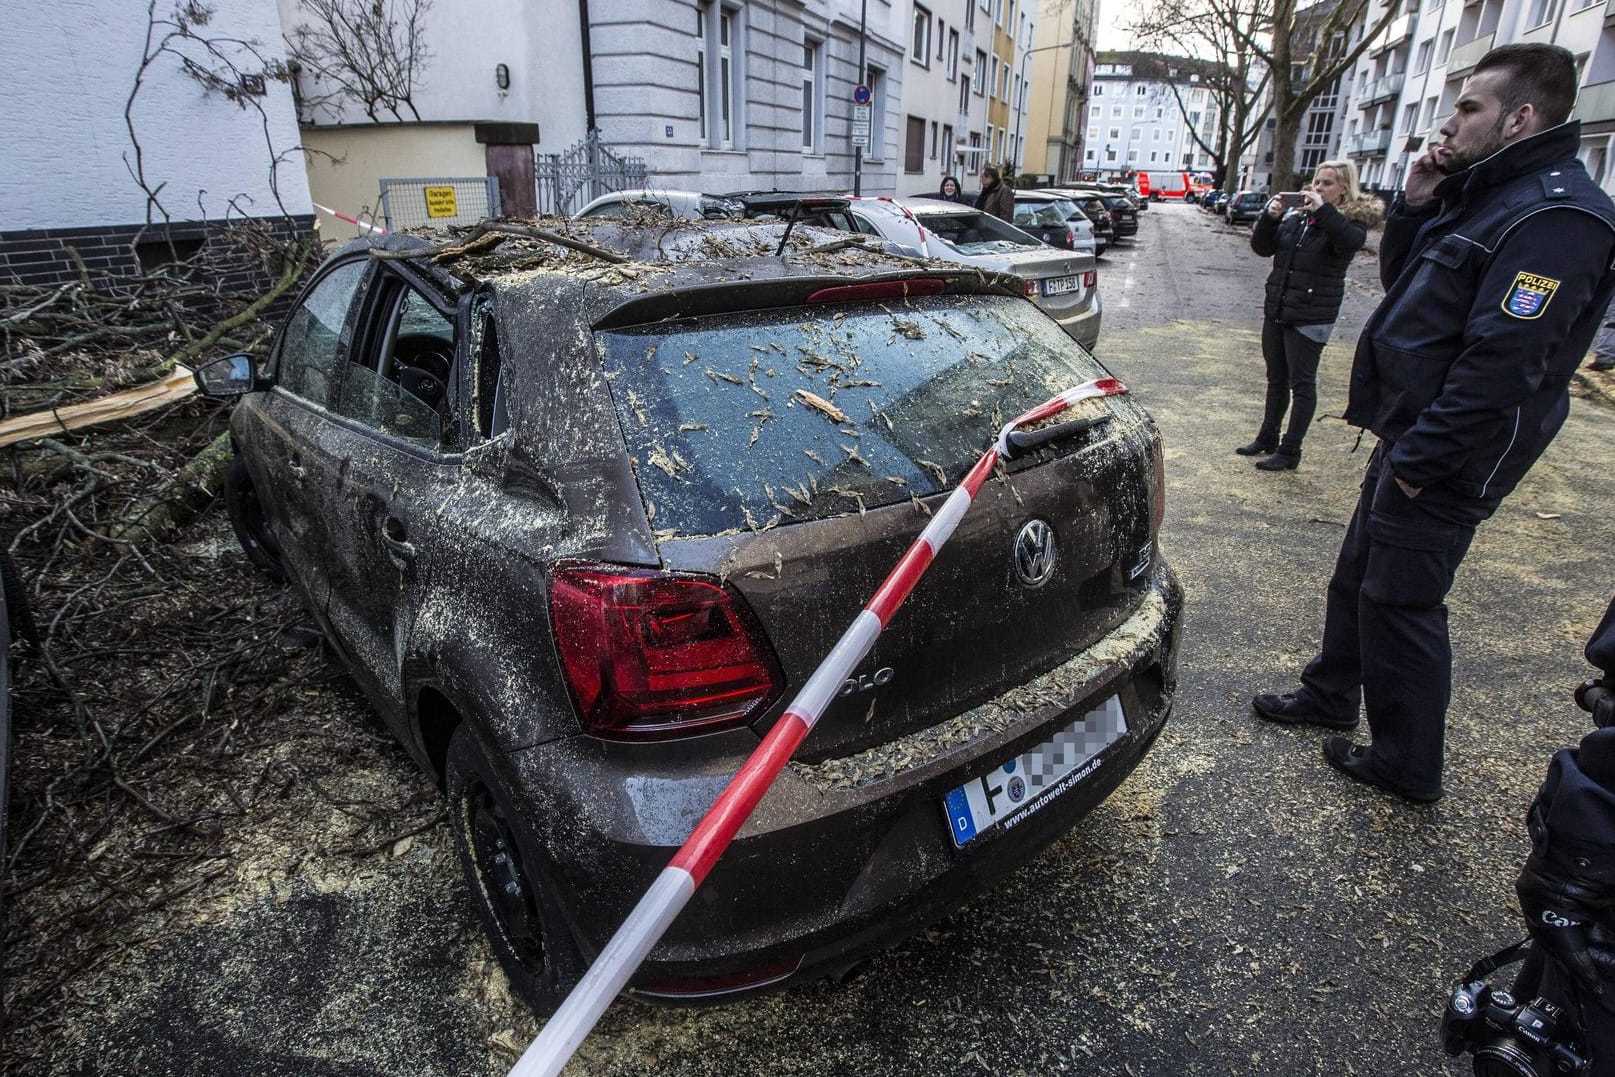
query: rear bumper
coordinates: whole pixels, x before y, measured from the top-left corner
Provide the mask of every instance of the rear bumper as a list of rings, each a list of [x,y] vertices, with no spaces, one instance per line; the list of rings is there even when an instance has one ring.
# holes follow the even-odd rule
[[[1174,696],[1182,591],[1166,563],[1158,557],[1143,600],[1130,618],[1090,648],[999,698],[917,734],[854,757],[787,766],[727,853],[631,982],[651,994],[696,1002],[840,971],[872,952],[911,934],[994,885],[1076,824],[1135,768],[1167,719]],[[512,757],[532,828],[545,836],[573,931],[592,959],[739,765],[739,757],[716,760],[701,773],[647,774],[642,767],[625,768],[612,750],[578,751],[576,741],[534,747]],[[953,846],[943,796],[1036,746],[1113,695],[1121,699],[1127,731],[1092,758],[1083,775],[1011,826],[996,826],[960,849]],[[749,985],[696,992],[688,983],[715,977]],[[782,970],[760,982],[746,975],[760,969]]]
[[[1045,311],[1059,323],[1069,336],[1091,352],[1095,349],[1100,331],[1102,319],[1102,304],[1097,284],[1087,295],[1080,306],[1064,311],[1044,306]]]

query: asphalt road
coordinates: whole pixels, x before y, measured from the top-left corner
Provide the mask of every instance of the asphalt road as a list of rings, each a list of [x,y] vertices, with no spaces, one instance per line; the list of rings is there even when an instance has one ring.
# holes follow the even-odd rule
[[[1263,381],[1257,339],[1265,264],[1248,252],[1247,236],[1184,204],[1152,207],[1136,242],[1111,250],[1100,264],[1106,310],[1099,354],[1156,416],[1166,438],[1169,492],[1163,544],[1189,594],[1174,718],[1141,769],[1079,828],[995,892],[864,966],[858,975],[710,1010],[664,1009],[624,999],[613,1007],[568,1072],[583,1074],[1240,1074],[1458,1074],[1437,1046],[1437,1017],[1446,987],[1473,959],[1519,937],[1511,880],[1527,846],[1521,818],[1552,750],[1584,731],[1568,692],[1586,671],[1579,652],[1615,584],[1612,525],[1601,495],[1611,470],[1610,411],[1579,398],[1558,443],[1479,536],[1451,598],[1458,682],[1450,722],[1446,800],[1414,809],[1339,779],[1319,758],[1320,732],[1269,728],[1248,713],[1250,694],[1287,688],[1318,642],[1323,591],[1368,450],[1339,419],[1352,341],[1379,294],[1373,254],[1360,256],[1344,317],[1324,360],[1319,419],[1299,471],[1266,475],[1230,451],[1254,434]],[[155,945],[131,951],[67,1029],[50,1070],[83,1074],[502,1074],[536,1026],[506,995],[470,914],[443,827],[406,841],[359,873],[334,872],[314,856],[261,887],[199,896]],[[382,750],[367,778],[410,786],[407,762]]]

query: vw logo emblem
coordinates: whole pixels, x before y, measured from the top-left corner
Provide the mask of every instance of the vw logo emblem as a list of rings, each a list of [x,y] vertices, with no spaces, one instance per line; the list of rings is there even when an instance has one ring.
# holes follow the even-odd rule
[[[1046,583],[1054,573],[1058,555],[1058,546],[1053,527],[1043,520],[1033,519],[1024,525],[1017,534],[1013,546],[1013,559],[1016,573],[1021,582],[1029,587],[1038,587]]]

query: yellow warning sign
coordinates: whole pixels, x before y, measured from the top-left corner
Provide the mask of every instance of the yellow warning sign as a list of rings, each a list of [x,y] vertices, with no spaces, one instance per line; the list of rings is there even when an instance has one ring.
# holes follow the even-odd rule
[[[428,218],[436,219],[457,216],[456,190],[451,186],[428,186],[424,188],[424,193]]]

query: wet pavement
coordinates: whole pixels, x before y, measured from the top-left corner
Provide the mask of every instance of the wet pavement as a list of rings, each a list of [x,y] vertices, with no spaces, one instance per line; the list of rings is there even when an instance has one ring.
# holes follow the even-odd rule
[[[1163,545],[1188,591],[1178,702],[1171,723],[1141,768],[1083,824],[994,892],[862,967],[856,976],[711,1009],[666,1009],[624,999],[612,1008],[568,1072],[583,1074],[1212,1074],[1460,1074],[1440,1053],[1436,1023],[1446,988],[1474,959],[1520,937],[1511,881],[1528,845],[1521,819],[1552,751],[1585,730],[1569,692],[1586,671],[1579,652],[1614,586],[1612,522],[1600,495],[1611,469],[1610,410],[1579,398],[1555,446],[1479,536],[1451,597],[1456,672],[1444,802],[1413,809],[1342,780],[1319,757],[1320,731],[1266,727],[1248,713],[1250,694],[1287,689],[1318,641],[1324,589],[1369,447],[1339,420],[1352,341],[1379,294],[1373,253],[1359,256],[1339,330],[1325,353],[1317,423],[1297,472],[1264,474],[1230,451],[1253,435],[1261,406],[1260,299],[1266,264],[1248,251],[1247,235],[1188,205],[1164,204],[1143,215],[1139,237],[1100,260],[1106,310],[1098,354],[1154,414],[1166,438],[1168,493]],[[314,860],[260,891],[199,895],[153,944],[134,947],[112,972],[117,990],[90,996],[67,1024],[51,1072],[149,1074],[500,1074],[536,1027],[505,992],[467,905],[444,827],[393,848],[363,872],[338,877]],[[401,752],[379,764],[401,789],[415,781]]]

